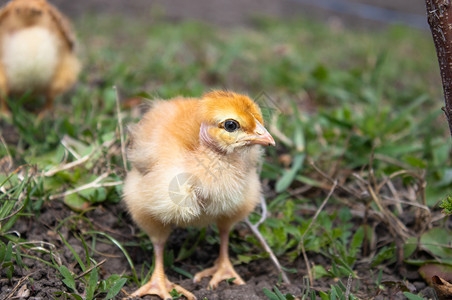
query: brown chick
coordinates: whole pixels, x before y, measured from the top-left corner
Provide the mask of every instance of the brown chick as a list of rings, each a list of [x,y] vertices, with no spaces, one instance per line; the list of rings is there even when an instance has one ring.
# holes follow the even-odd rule
[[[28,92],[46,97],[46,102],[43,111],[52,108],[54,98],[71,88],[78,76],[80,69],[80,64],[75,54],[75,37],[70,23],[55,7],[43,0],[12,0],[0,9],[0,111],[6,114],[8,110],[5,98],[12,94],[18,95]]]
[[[261,190],[257,169],[261,156],[261,149],[257,145],[275,145],[274,139],[264,127],[260,109],[249,97],[230,92],[215,91],[204,95],[201,99],[191,98],[177,98],[170,100],[156,102],[139,123],[130,129],[132,143],[128,153],[130,161],[133,167],[125,179],[124,192],[124,200],[133,219],[149,236],[154,246],[155,266],[152,276],[149,282],[136,291],[131,295],[140,297],[147,294],[155,294],[164,299],[171,298],[169,293],[173,288],[182,293],[189,299],[195,299],[194,295],[183,288],[169,281],[164,272],[163,261],[164,247],[172,227],[201,226],[217,223],[220,237],[220,254],[214,266],[196,274],[193,281],[198,282],[204,277],[213,276],[208,286],[214,288],[223,280],[233,278],[235,284],[244,284],[243,280],[235,271],[228,257],[228,243],[229,231],[234,224],[243,219],[254,209],[260,198]]]

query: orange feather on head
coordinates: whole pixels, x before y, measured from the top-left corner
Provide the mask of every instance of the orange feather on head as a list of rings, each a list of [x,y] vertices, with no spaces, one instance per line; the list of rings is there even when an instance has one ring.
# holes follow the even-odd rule
[[[242,128],[248,132],[251,132],[256,126],[255,120],[258,120],[263,125],[263,120],[261,112],[257,104],[250,99],[249,97],[228,91],[213,91],[203,95],[201,102],[202,119],[212,123],[216,123],[220,122],[222,117],[233,116],[240,118]]]
[[[200,130],[200,139],[212,147],[217,149],[221,152],[230,153],[235,150],[243,149],[243,145],[258,144],[274,145],[274,141],[263,126],[263,120],[261,112],[257,104],[252,101],[249,97],[231,92],[225,91],[214,91],[204,95],[201,100],[200,115],[203,121]],[[262,135],[268,138],[262,140]]]

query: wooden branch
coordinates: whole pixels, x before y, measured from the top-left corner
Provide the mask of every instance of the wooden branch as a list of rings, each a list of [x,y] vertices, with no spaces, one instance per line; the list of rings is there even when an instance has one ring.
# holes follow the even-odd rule
[[[432,34],[437,54],[440,70],[445,100],[445,107],[442,108],[448,121],[450,131],[452,136],[452,8],[450,0],[426,0],[426,5],[428,21]]]

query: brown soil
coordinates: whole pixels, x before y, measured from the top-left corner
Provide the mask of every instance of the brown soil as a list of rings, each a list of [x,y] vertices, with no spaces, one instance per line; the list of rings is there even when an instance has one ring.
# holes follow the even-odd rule
[[[92,235],[83,233],[94,230],[105,232],[125,245],[136,244],[126,248],[132,259],[139,275],[146,261],[145,274],[152,261],[152,252],[149,244],[138,246],[136,235],[139,231],[133,224],[120,204],[112,204],[107,207],[99,206],[88,212],[81,218],[79,214],[72,211],[59,201],[45,202],[39,216],[22,217],[17,221],[13,230],[17,231],[21,237],[29,241],[44,241],[55,245],[54,255],[75,274],[82,273],[74,258],[73,253],[65,246],[58,233],[59,232],[85,262],[85,252],[79,237],[84,236],[86,243],[90,247]],[[290,293],[295,296],[302,296],[305,263],[301,258],[292,263],[281,261],[284,266],[299,271],[296,275],[290,273],[291,285],[279,284],[279,276],[269,259],[262,259],[236,266],[238,272],[248,284],[241,286],[230,285],[226,282],[221,283],[217,289],[213,290],[206,289],[209,279],[205,278],[200,284],[195,284],[189,279],[167,267],[167,274],[169,279],[194,293],[198,299],[266,299],[262,288],[272,289],[276,284],[283,293]],[[17,294],[17,290],[25,284],[30,293],[31,299],[48,299],[57,297],[55,293],[63,291],[71,292],[62,282],[58,272],[52,267],[42,263],[35,259],[26,258],[22,259],[27,267],[23,269],[15,268],[12,281],[6,280],[5,269],[0,272],[0,300]],[[431,293],[416,271],[408,271],[402,276],[394,266],[388,266],[383,273],[382,282],[388,282],[387,292],[378,294],[375,288],[376,274],[370,274],[368,265],[358,265],[357,269],[360,277],[359,286],[352,289],[354,295],[364,299],[376,297],[375,299],[405,299],[398,286],[408,286],[402,281],[404,277],[409,279],[409,286],[419,291],[423,290],[424,295]],[[120,249],[114,245],[98,237],[91,257],[99,262],[105,259],[105,263],[101,265],[99,279],[105,279],[114,274],[124,274],[132,277],[132,271]],[[191,256],[182,261],[176,261],[174,265],[191,274],[212,265],[218,253],[218,243],[209,243],[204,239]],[[167,253],[172,252],[176,254],[187,236],[187,230],[177,228],[172,234],[167,244]],[[328,291],[335,281],[331,279],[315,280],[315,290]],[[239,234],[248,233],[244,224],[238,224],[231,237],[233,242],[243,241]],[[124,298],[138,287],[130,280],[116,298]],[[47,261],[52,261],[49,255],[33,250],[22,248],[22,253],[42,258]],[[314,255],[309,259],[328,268],[329,263],[320,255]],[[78,279],[78,289],[81,294],[84,288]],[[214,230],[208,229],[207,235],[215,237]],[[146,296],[145,299],[159,299],[154,296]],[[395,284],[395,288],[388,288]]]

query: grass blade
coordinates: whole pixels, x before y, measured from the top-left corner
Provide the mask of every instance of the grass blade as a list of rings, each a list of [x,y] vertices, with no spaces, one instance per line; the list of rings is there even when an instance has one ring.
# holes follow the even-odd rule
[[[82,269],[83,272],[87,271],[86,270],[85,264],[83,263],[81,259],[77,253],[73,248],[64,238],[60,232],[57,233],[61,236],[60,237],[64,243],[70,250],[74,256],[74,258],[75,258]]]
[[[110,299],[116,296],[124,285],[126,283],[127,279],[126,278],[122,278],[117,281],[116,282],[109,290],[105,299]]]
[[[139,284],[139,282],[137,274],[132,260],[126,249],[121,245],[121,243],[111,236],[103,232],[95,231],[88,231],[90,232],[86,232],[86,234],[95,234],[103,236],[107,238],[108,239],[122,251],[128,262],[131,268],[132,269],[134,282],[137,284]]]

